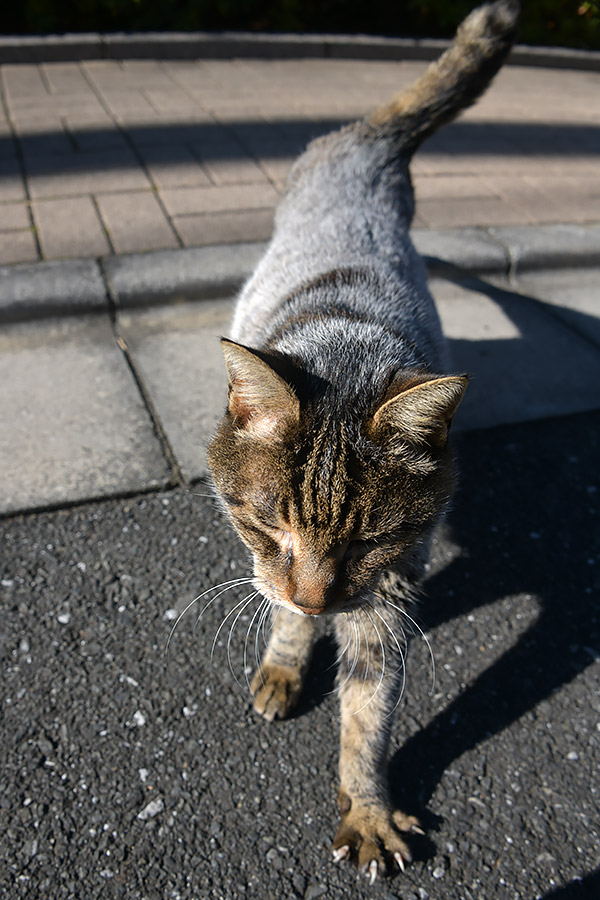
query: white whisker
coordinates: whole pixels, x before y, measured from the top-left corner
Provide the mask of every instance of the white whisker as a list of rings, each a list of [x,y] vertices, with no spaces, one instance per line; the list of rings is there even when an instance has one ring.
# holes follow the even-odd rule
[[[225,624],[233,613],[243,604],[249,605],[259,592],[257,591],[249,594],[231,609],[224,618],[218,628],[213,641],[210,655],[211,661],[213,660],[214,652],[219,635]]]
[[[380,613],[375,608],[371,606],[371,610],[379,617],[390,633],[397,646],[401,661],[402,682],[398,697],[392,709],[387,715],[389,717],[395,710],[403,697],[406,685],[406,661],[404,653],[396,635],[393,630]]]
[[[366,702],[357,710],[352,713],[353,716],[358,714],[370,704],[378,692],[382,684],[385,672],[386,663],[385,648],[378,629],[366,610],[365,613],[369,619],[377,635],[382,653],[382,662],[380,678],[374,691]],[[366,631],[365,633],[365,639],[366,637]]]
[[[203,616],[212,603],[225,593],[240,586],[253,583],[253,578],[247,578],[240,580],[224,588],[212,598],[208,601],[199,614],[193,626],[193,632],[194,634]]]
[[[351,639],[351,633],[349,629],[347,629],[348,635],[348,639],[345,646],[342,650],[338,650],[336,657],[331,665],[327,667],[326,671],[329,671],[333,668],[339,665],[341,661],[344,657],[350,645]]]
[[[259,619],[256,631],[254,646],[254,652],[257,669],[257,671],[260,671],[259,642],[261,627],[264,623],[265,619],[269,612],[270,606],[268,599],[265,598],[259,608],[262,609],[261,615]]]
[[[368,638],[364,622],[361,622],[361,624],[365,640],[366,656],[365,672],[363,678],[363,687],[365,683],[366,683],[370,661],[369,644]]]
[[[357,666],[360,649],[360,632],[355,621],[351,621],[350,624],[352,625],[354,638],[355,652],[353,662],[347,673],[346,678],[330,692],[327,693],[330,694],[340,692],[344,686],[352,676]]]
[[[227,585],[236,585],[246,583],[244,582],[251,583],[253,579],[245,577],[246,578],[238,578],[212,586],[193,599],[183,610],[178,616],[170,631],[165,648],[165,653],[168,651],[169,645],[175,631],[179,623],[183,617],[194,605],[196,603],[212,591]]]
[[[386,604],[400,612],[402,616],[408,620],[416,629],[425,643],[428,649],[431,661],[432,675],[432,682],[431,693],[435,690],[436,673],[435,660],[431,645],[425,633],[416,620],[409,615],[405,610],[385,598],[382,598]]]
[[[243,661],[243,668],[248,690],[251,691],[250,681],[248,677],[247,666],[247,655],[248,641],[251,630],[256,619],[262,608],[264,603],[268,601],[265,598],[259,605],[252,618],[248,627],[244,644]]]
[[[258,594],[258,591],[253,594],[247,596],[241,603],[244,603],[234,620],[229,630],[226,651],[228,665],[234,679],[240,688],[243,689],[243,686],[237,677],[233,668],[231,657],[231,642],[235,628],[239,619],[245,610],[255,598]],[[232,612],[240,606],[242,604],[238,604]]]

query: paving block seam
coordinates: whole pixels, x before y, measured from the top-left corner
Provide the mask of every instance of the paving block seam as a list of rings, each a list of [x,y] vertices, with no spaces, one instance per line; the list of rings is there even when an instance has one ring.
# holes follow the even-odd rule
[[[562,329],[566,329],[577,339],[584,342],[593,350],[600,351],[600,342],[582,328],[578,327],[572,320],[566,317],[562,316],[555,306],[551,303],[544,302],[544,300],[531,294],[519,283],[518,276],[510,282],[512,288],[522,296],[526,302],[531,303],[539,312],[559,325]]]
[[[338,58],[376,60],[433,60],[449,46],[450,41],[433,39],[395,38],[366,35],[316,35],[233,32],[207,33],[166,33],[155,32],[138,34],[91,33],[74,35],[0,37],[0,64],[37,64],[47,62],[140,59],[208,59],[261,58],[265,59]],[[509,57],[508,64],[594,71],[600,70],[600,52],[577,49],[529,46],[517,44]]]
[[[32,198],[26,173],[26,165],[22,147],[17,128],[12,117],[7,98],[3,75],[0,69],[0,107],[4,114],[14,146],[16,159],[24,196],[24,203],[29,223],[29,229],[33,239],[34,245],[38,258],[43,257],[39,231],[34,216],[32,204]]]
[[[0,323],[107,309],[109,301],[99,297],[99,289],[119,309],[165,304],[182,299],[217,299],[234,294],[251,274],[265,246],[263,242],[247,242],[104,256],[74,260],[57,260],[0,266]],[[592,237],[588,246],[565,248],[562,253],[551,247],[547,252],[535,248],[516,253],[507,238],[511,230],[457,229],[441,232],[421,232],[428,240],[428,249],[420,250],[431,274],[459,271],[471,274],[507,274],[512,282],[521,273],[545,270],[600,266],[600,226],[588,229],[579,229]],[[439,238],[442,242],[447,235],[453,239],[453,250],[440,254],[430,251]],[[472,235],[485,238],[481,246],[470,249],[467,242]],[[531,228],[530,233],[544,231]],[[45,277],[52,272],[52,281]]]
[[[119,308],[113,285],[107,272],[103,260],[98,260],[98,266],[105,288],[111,327],[116,344],[122,354],[129,369],[143,404],[151,421],[153,429],[170,472],[169,487],[185,484],[181,468],[173,447],[154,403],[133,356],[129,349],[126,341],[119,329],[118,312]]]

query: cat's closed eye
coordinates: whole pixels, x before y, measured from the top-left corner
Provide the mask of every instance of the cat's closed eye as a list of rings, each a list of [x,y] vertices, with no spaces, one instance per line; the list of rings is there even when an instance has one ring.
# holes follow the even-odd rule
[[[405,544],[414,535],[420,530],[420,525],[409,522],[405,522],[392,533],[385,533],[372,538],[358,539],[354,539],[349,542],[345,550],[341,561],[345,564],[350,562],[359,560],[374,550],[388,548],[400,544]]]
[[[280,528],[274,528],[272,531],[274,537],[281,549],[282,553],[289,556],[293,555],[293,539],[291,533]]]
[[[370,540],[355,539],[349,542],[342,558],[343,564],[359,560],[376,547],[377,545],[376,541]]]

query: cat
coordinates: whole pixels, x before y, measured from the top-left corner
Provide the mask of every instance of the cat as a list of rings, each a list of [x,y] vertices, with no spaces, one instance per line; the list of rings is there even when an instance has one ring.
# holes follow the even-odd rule
[[[467,385],[467,375],[449,373],[447,350],[423,265],[408,236],[415,206],[408,162],[423,139],[478,98],[506,59],[515,37],[520,5],[512,0],[497,0],[475,9],[462,23],[452,45],[410,88],[362,120],[312,142],[293,166],[276,215],[272,241],[238,299],[229,338],[222,340],[229,385],[228,406],[208,450],[212,478],[239,535],[253,556],[255,588],[278,609],[265,657],[251,684],[256,711],[270,721],[287,716],[298,701],[319,617],[330,617],[340,649],[338,679],[341,706],[340,784],[338,802],[341,822],[333,843],[334,860],[352,860],[370,879],[402,869],[412,858],[406,834],[423,832],[417,818],[392,809],[386,778],[386,760],[392,713],[401,695],[407,629],[415,624],[410,610],[423,576],[430,536],[452,498],[456,474],[447,433]]]

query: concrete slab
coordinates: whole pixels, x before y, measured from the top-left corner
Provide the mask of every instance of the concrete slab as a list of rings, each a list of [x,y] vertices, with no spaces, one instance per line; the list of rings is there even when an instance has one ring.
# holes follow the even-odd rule
[[[99,265],[95,260],[78,260],[42,262],[31,264],[4,266],[0,267],[0,318],[2,322],[52,316],[57,313],[87,313],[108,310],[108,298]]]
[[[460,285],[441,279],[432,279],[431,288],[439,308],[445,334],[450,340],[454,369],[471,375],[471,382],[456,418],[456,428],[471,429],[538,419],[600,408],[600,353],[586,340],[567,328],[537,302],[513,291],[473,277]]]
[[[107,316],[98,315],[6,326],[0,334],[0,445],[0,512],[8,513],[130,492],[168,484],[170,474],[149,416],[122,352],[118,348]]]
[[[581,263],[600,264],[600,225],[554,224],[535,227],[490,227],[490,234],[507,249],[514,270],[520,272],[542,266],[562,267],[572,265],[572,259],[575,253]]]
[[[208,475],[205,448],[225,407],[227,384],[219,337],[226,333],[231,318],[232,304],[225,301],[205,301],[139,311],[128,311],[121,314],[118,321],[119,332],[124,338],[186,480],[190,480]]]
[[[418,252],[431,262],[431,268],[435,271],[436,261],[441,260],[470,271],[475,270],[479,272],[496,272],[503,273],[508,271],[509,257],[503,246],[482,228],[458,228],[454,229],[439,229],[434,231],[422,229],[413,229],[412,238]]]
[[[265,243],[243,243],[233,246],[220,245],[171,251],[159,251],[149,254],[134,254],[105,260],[105,271],[117,303],[122,307],[137,305],[145,306],[149,304],[182,299],[211,298],[231,296],[250,275],[264,251]]]
[[[518,294],[503,286],[474,279],[460,285],[438,278],[431,283],[452,351],[455,371],[467,371],[473,377],[455,424],[462,430],[526,421],[600,408],[600,353],[534,300]],[[227,331],[232,305],[218,300],[136,311],[127,309],[119,316],[119,326],[186,479],[208,475],[204,448],[222,412],[226,385],[218,337]]]
[[[178,247],[178,241],[170,225],[153,192],[129,192],[104,194],[97,197],[98,208],[105,224],[113,246],[117,253],[127,253]]]
[[[48,259],[101,256],[111,251],[103,226],[98,215],[96,207],[91,197],[83,196],[41,200],[34,202],[32,206],[43,255]]]
[[[552,305],[552,311],[575,330],[600,347],[600,268],[580,269],[533,272],[521,275],[517,282],[521,291]]]
[[[0,233],[0,265],[9,264],[31,262],[38,259],[38,252],[37,247],[32,230],[19,230]]]

